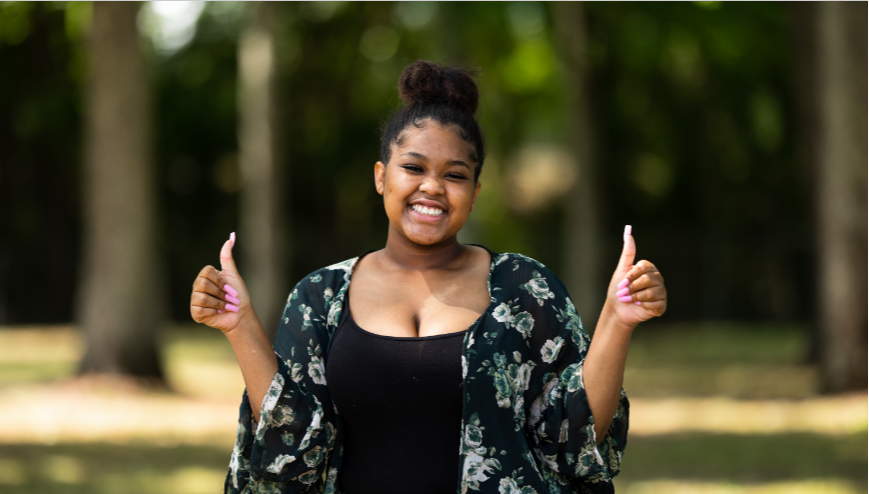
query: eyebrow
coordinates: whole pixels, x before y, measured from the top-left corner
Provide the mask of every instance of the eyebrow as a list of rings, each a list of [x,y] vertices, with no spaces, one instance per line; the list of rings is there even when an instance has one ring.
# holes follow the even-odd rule
[[[427,162],[427,158],[423,155],[419,153],[413,152],[407,152],[400,155],[403,156],[407,155]],[[470,172],[471,168],[468,164],[461,160],[450,160],[448,163],[452,165],[458,165],[466,167]]]

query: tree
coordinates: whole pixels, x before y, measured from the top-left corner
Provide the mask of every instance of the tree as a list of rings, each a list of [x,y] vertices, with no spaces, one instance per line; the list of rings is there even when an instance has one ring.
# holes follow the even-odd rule
[[[567,197],[565,221],[564,261],[566,282],[575,302],[579,313],[584,316],[587,329],[593,331],[605,294],[603,289],[606,285],[601,272],[599,210],[597,205],[598,175],[596,168],[590,104],[586,28],[583,4],[576,2],[554,3],[554,14],[558,39],[556,45],[562,48],[561,56],[566,69],[566,97],[569,107],[571,141],[578,168],[578,177]]]
[[[823,390],[830,393],[866,388],[867,382],[867,212],[867,3],[823,2],[818,4],[815,29],[817,44],[816,74],[818,127],[819,133],[816,154],[816,230],[818,254],[820,358]]]
[[[84,183],[85,225],[81,283],[77,292],[76,319],[85,334],[86,352],[79,365],[79,373],[125,374],[162,380],[163,376],[156,339],[157,329],[163,317],[163,289],[156,251],[155,230],[155,202],[151,134],[151,99],[146,61],[142,52],[136,22],[139,4],[131,2],[95,2],[89,47],[91,64],[86,89],[86,122]]]
[[[286,221],[281,204],[285,199],[287,187],[282,187],[279,160],[280,151],[276,137],[277,131],[278,86],[276,82],[276,26],[282,5],[270,2],[256,2],[251,4],[250,17],[239,43],[239,88],[238,97],[239,121],[238,133],[241,170],[245,184],[241,190],[241,221],[239,243],[242,253],[244,275],[257,313],[268,333],[273,336],[286,292],[285,260],[289,255],[285,242]]]

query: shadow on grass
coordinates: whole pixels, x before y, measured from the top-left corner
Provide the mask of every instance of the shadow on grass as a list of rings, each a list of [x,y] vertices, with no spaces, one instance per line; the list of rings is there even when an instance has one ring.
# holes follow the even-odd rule
[[[618,479],[623,483],[642,480],[669,479],[687,479],[706,482],[723,481],[742,484],[800,480],[819,478],[840,478],[864,489],[867,485],[867,464],[866,431],[838,436],[802,433],[759,435],[746,435],[690,433],[644,437],[630,437]]]
[[[231,451],[209,446],[163,446],[130,444],[124,445],[104,443],[62,443],[53,445],[31,444],[5,444],[0,447],[0,492],[7,494],[67,494],[122,493],[139,494],[162,493],[193,494],[221,492]]]
[[[867,465],[866,432],[848,435],[831,436],[812,434],[736,435],[694,433],[630,438],[617,485],[628,487],[632,482],[676,479],[703,483],[742,484],[757,484],[825,478],[842,480],[854,486],[855,492],[864,491],[867,485]],[[221,448],[205,446],[188,446],[122,445],[102,443],[63,443],[54,445],[24,444],[4,444],[0,450],[0,491],[10,494],[159,493],[194,494],[220,491],[228,462],[230,452]]]

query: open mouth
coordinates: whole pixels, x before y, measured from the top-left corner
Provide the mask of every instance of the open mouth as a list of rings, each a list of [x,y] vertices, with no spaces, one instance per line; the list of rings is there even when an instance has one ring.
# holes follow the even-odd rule
[[[444,215],[445,211],[439,208],[433,207],[424,206],[419,204],[415,204],[411,206],[414,211],[422,215],[433,218],[436,218]]]

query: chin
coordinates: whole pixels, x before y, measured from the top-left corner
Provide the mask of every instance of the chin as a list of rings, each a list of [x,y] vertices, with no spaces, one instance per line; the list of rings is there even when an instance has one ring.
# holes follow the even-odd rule
[[[435,245],[443,242],[449,239],[450,237],[441,236],[437,235],[407,235],[407,238],[414,243],[421,245],[428,246]]]
[[[455,238],[457,232],[450,233],[448,232],[421,232],[405,231],[405,237],[412,242],[419,245],[428,246],[436,245],[448,241]]]

